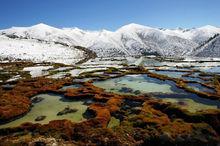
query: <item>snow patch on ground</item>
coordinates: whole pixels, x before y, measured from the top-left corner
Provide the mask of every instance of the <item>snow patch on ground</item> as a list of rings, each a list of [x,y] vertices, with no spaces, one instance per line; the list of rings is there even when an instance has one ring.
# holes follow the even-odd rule
[[[76,69],[72,70],[68,73],[72,74],[70,75],[74,77],[78,76],[82,73],[94,71],[103,70],[108,69],[106,68],[87,68],[85,69]]]
[[[46,71],[53,68],[53,66],[36,66],[34,67],[27,67],[22,70],[25,71],[29,71],[31,76],[34,77],[38,77],[46,75],[48,75],[48,71]]]
[[[22,78],[21,77],[20,75],[16,75],[6,81],[7,82],[11,82],[16,81]]]

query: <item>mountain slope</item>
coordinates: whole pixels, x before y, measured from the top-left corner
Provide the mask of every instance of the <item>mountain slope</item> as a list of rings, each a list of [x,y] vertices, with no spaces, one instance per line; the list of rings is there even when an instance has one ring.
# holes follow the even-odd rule
[[[219,57],[220,55],[220,35],[218,34],[216,35],[209,41],[202,46],[197,50],[194,52],[194,56],[201,57],[217,57],[215,56]]]

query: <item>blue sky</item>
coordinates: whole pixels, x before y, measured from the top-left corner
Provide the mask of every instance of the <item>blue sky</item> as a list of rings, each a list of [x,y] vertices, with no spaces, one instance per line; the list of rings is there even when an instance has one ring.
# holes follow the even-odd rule
[[[209,24],[211,25],[220,26],[220,0],[0,0],[0,29],[16,26],[28,26],[40,23],[43,23],[57,27],[78,27],[84,29],[96,30],[103,29],[114,30],[126,24],[133,23],[156,27],[172,28],[181,27],[186,28],[197,27]]]

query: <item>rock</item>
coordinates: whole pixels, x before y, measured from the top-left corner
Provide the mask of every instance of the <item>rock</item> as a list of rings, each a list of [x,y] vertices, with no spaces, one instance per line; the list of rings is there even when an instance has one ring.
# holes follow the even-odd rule
[[[37,121],[41,121],[45,119],[47,117],[45,116],[39,116],[34,120]]]
[[[43,100],[45,99],[42,97],[40,97],[36,96],[38,97],[33,97],[31,100],[32,103],[38,103],[42,101]]]
[[[137,90],[135,91],[134,92],[135,95],[141,94],[140,90]]]
[[[84,105],[89,105],[95,102],[91,100],[86,100],[84,103]]]
[[[56,139],[54,138],[39,137],[35,138],[33,138],[31,142],[30,141],[28,145],[33,146],[58,146],[58,143]]]
[[[125,105],[120,108],[123,110],[129,110],[131,107],[129,105]]]
[[[182,143],[186,140],[184,138],[179,135],[178,135],[175,140],[177,143]]]
[[[137,114],[141,112],[142,108],[143,107],[134,107],[132,108],[131,109],[132,113]]]
[[[5,90],[12,90],[15,86],[16,85],[4,84],[6,85],[2,85],[2,88]]]
[[[126,87],[122,87],[119,91],[119,92],[128,93],[132,93],[133,91],[133,89]]]
[[[71,109],[68,105],[65,109],[57,113],[57,117],[58,116],[64,115],[70,113],[74,113],[78,111],[78,109]]]
[[[133,107],[138,107],[142,106],[142,102],[130,100],[126,100],[125,103],[130,106]]]
[[[96,114],[92,111],[91,110],[87,110],[83,113],[83,117],[87,119],[90,119],[95,118]]]
[[[179,105],[184,106],[188,105],[187,104],[187,103],[183,101],[180,101],[176,103]]]
[[[35,143],[34,141],[34,146],[46,146],[46,143],[45,142],[37,141]]]
[[[171,133],[165,132],[159,136],[159,139],[163,142],[167,142],[172,140],[172,138],[170,134]]]

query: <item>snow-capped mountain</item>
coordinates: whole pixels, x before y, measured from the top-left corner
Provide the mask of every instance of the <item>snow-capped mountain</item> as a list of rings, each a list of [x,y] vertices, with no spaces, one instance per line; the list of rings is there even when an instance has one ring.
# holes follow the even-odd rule
[[[5,35],[6,36],[11,37],[15,37],[27,39],[35,39],[47,41],[56,42],[62,42],[70,45],[76,43],[73,38],[66,33],[61,29],[56,28],[49,26],[45,24],[40,23],[40,24],[35,25],[30,27],[12,27],[12,28],[0,31],[0,33]]]
[[[220,28],[208,25],[203,27],[190,29],[163,29],[148,27],[136,24],[132,24],[126,25],[113,32],[108,30],[94,31],[83,30],[78,28],[61,28],[63,29],[56,28],[43,24],[39,24],[29,27],[13,27],[8,29],[0,30],[0,36],[18,40],[38,40],[45,41],[48,43],[57,43],[62,44],[68,46],[82,46],[87,48],[93,51],[100,57],[124,56],[139,55],[145,55],[150,54],[166,56],[174,57],[193,56],[204,56],[220,57],[219,48],[219,37],[215,36],[220,33]],[[206,52],[205,54],[202,52]]]

